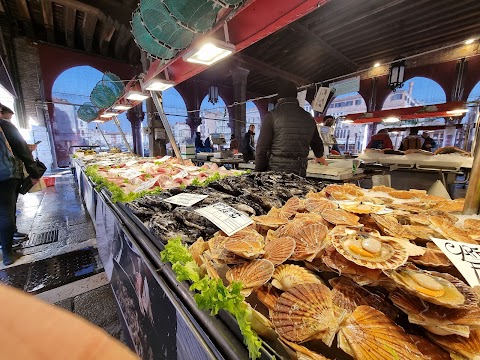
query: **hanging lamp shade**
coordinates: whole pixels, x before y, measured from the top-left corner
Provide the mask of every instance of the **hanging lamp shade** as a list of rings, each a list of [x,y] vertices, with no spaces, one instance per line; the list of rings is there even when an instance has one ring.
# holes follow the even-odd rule
[[[164,60],[168,60],[174,57],[178,51],[167,47],[158,42],[147,29],[144,25],[141,15],[138,9],[133,14],[132,22],[131,23],[132,29],[132,33],[134,37],[135,41],[140,48],[149,54],[157,58]]]
[[[235,7],[239,6],[245,0],[217,0],[221,3],[225,4],[226,6]]]
[[[117,98],[118,98],[123,94],[124,88],[123,82],[121,80],[118,76],[112,73],[108,72],[103,75],[102,81],[102,85],[103,85],[109,88],[116,94]]]
[[[77,116],[82,120],[88,122],[90,122],[98,118],[99,114],[99,109],[89,102],[87,102],[80,106],[77,112]]]
[[[97,84],[92,91],[90,97],[91,102],[99,109],[105,109],[109,107],[115,103],[119,96],[110,87],[103,85],[103,79],[97,83]]]
[[[165,5],[173,16],[185,26],[196,32],[201,33],[205,32],[211,29],[215,23],[218,13],[223,8],[219,4],[213,1],[205,0],[164,0]],[[156,1],[160,3],[160,0]]]
[[[142,0],[140,3],[140,12],[144,25],[153,37],[164,46],[179,50],[186,48],[193,41],[194,33],[185,27],[182,27],[172,15],[162,1],[158,0]]]

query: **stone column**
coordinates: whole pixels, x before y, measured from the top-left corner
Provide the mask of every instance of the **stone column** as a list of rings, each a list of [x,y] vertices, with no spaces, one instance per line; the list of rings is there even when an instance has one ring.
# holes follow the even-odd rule
[[[246,102],[247,78],[250,71],[242,67],[238,67],[231,71],[232,78],[233,82],[234,102]],[[244,136],[246,132],[246,104],[242,104],[234,106],[234,119],[230,119],[229,124],[230,127],[238,140],[239,141],[243,141]]]
[[[141,124],[144,118],[145,113],[142,110],[142,105],[140,104],[135,107],[128,110],[127,113],[127,119],[130,121],[132,129],[133,145],[133,149],[134,153],[138,155],[143,156],[143,150],[142,133]]]
[[[166,148],[167,138],[165,129],[161,120],[157,113],[157,110],[151,98],[146,100],[148,117],[149,137],[149,156],[153,156],[153,157],[166,155]]]

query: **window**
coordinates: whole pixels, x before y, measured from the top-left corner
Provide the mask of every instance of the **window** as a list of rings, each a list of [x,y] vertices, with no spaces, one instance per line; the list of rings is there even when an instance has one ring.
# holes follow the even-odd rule
[[[347,101],[346,104],[346,106],[352,106],[353,105],[353,101]]]
[[[410,106],[413,107],[417,105],[412,101],[410,101]]]
[[[356,106],[361,105],[361,100],[359,99],[357,100],[355,100],[355,104]]]
[[[401,100],[402,98],[402,94],[395,94],[391,96],[391,99],[392,101],[397,100]]]

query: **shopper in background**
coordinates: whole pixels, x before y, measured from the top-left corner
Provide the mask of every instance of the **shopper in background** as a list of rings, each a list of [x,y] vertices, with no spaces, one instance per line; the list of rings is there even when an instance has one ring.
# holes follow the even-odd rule
[[[423,141],[422,150],[429,151],[431,152],[436,147],[436,143],[433,138],[432,139],[426,131],[425,130],[422,134]]]
[[[331,153],[334,155],[341,155],[341,152],[338,145],[336,138],[334,134],[335,130],[335,126],[334,126],[336,121],[334,117],[330,115],[328,115],[324,117],[324,126],[328,127],[330,128],[328,136],[332,144],[330,148],[330,150],[338,153],[339,154]]]
[[[403,139],[400,147],[399,150],[402,151],[410,150],[415,149],[421,149],[422,147],[422,139],[418,134],[418,129],[412,128],[410,128],[410,131],[408,136]]]
[[[367,146],[367,148],[372,149],[393,149],[393,145],[388,132],[388,129],[382,129],[377,132],[377,134],[373,136]]]
[[[12,249],[13,239],[16,227],[16,202],[18,195],[19,186],[23,177],[23,168],[22,163],[35,184],[41,176],[35,161],[32,156],[27,144],[15,126],[6,120],[0,119],[0,220],[0,243],[2,247],[3,261],[4,265],[11,265],[15,260],[15,255]]]
[[[256,171],[264,171],[271,170],[297,174],[305,177],[308,160],[309,148],[313,150],[317,162],[327,166],[325,158],[323,156],[324,152],[323,143],[319,135],[315,121],[311,115],[299,106],[297,98],[297,89],[294,83],[284,80],[279,82],[278,87],[278,101],[275,109],[267,113],[262,122],[262,126],[256,150]]]
[[[207,152],[213,152],[213,145],[210,139],[210,134],[206,139],[204,143],[204,151]]]
[[[255,160],[255,125],[251,124],[247,133],[245,134],[243,150],[243,157],[245,161],[247,163],[252,160]]]
[[[238,153],[239,149],[238,142],[235,137],[235,134],[231,134],[230,145],[230,150],[234,151],[234,153]]]
[[[201,139],[201,134],[200,132],[196,132],[195,145],[196,151],[197,153],[203,151],[204,145],[202,140]]]

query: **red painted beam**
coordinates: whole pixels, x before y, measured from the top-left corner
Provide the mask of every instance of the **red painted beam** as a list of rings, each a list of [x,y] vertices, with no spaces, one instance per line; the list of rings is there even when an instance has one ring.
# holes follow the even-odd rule
[[[408,120],[424,118],[447,117],[453,116],[451,114],[447,114],[447,111],[462,109],[465,107],[465,103],[460,101],[461,102],[452,102],[441,104],[422,106],[376,111],[369,113],[359,113],[346,115],[345,118],[350,120],[354,120],[354,124],[373,123],[377,123],[382,122],[384,118],[395,117],[401,120]],[[426,111],[426,108],[435,106],[437,108],[430,111]],[[322,122],[323,116],[315,118],[317,122]],[[371,114],[371,116],[367,118],[367,114]]]
[[[251,0],[240,9],[228,23],[230,42],[236,46],[237,52],[242,50],[260,40],[281,29],[291,23],[310,13],[319,7],[325,4],[329,0]],[[179,53],[177,57],[164,64],[158,60],[153,62],[146,76],[147,81],[167,69],[171,80],[180,83],[190,78],[207,69],[207,66],[185,62],[182,57],[188,49]],[[209,36],[216,38],[223,39],[223,29],[220,25],[215,28],[208,34],[196,40],[196,44]]]

